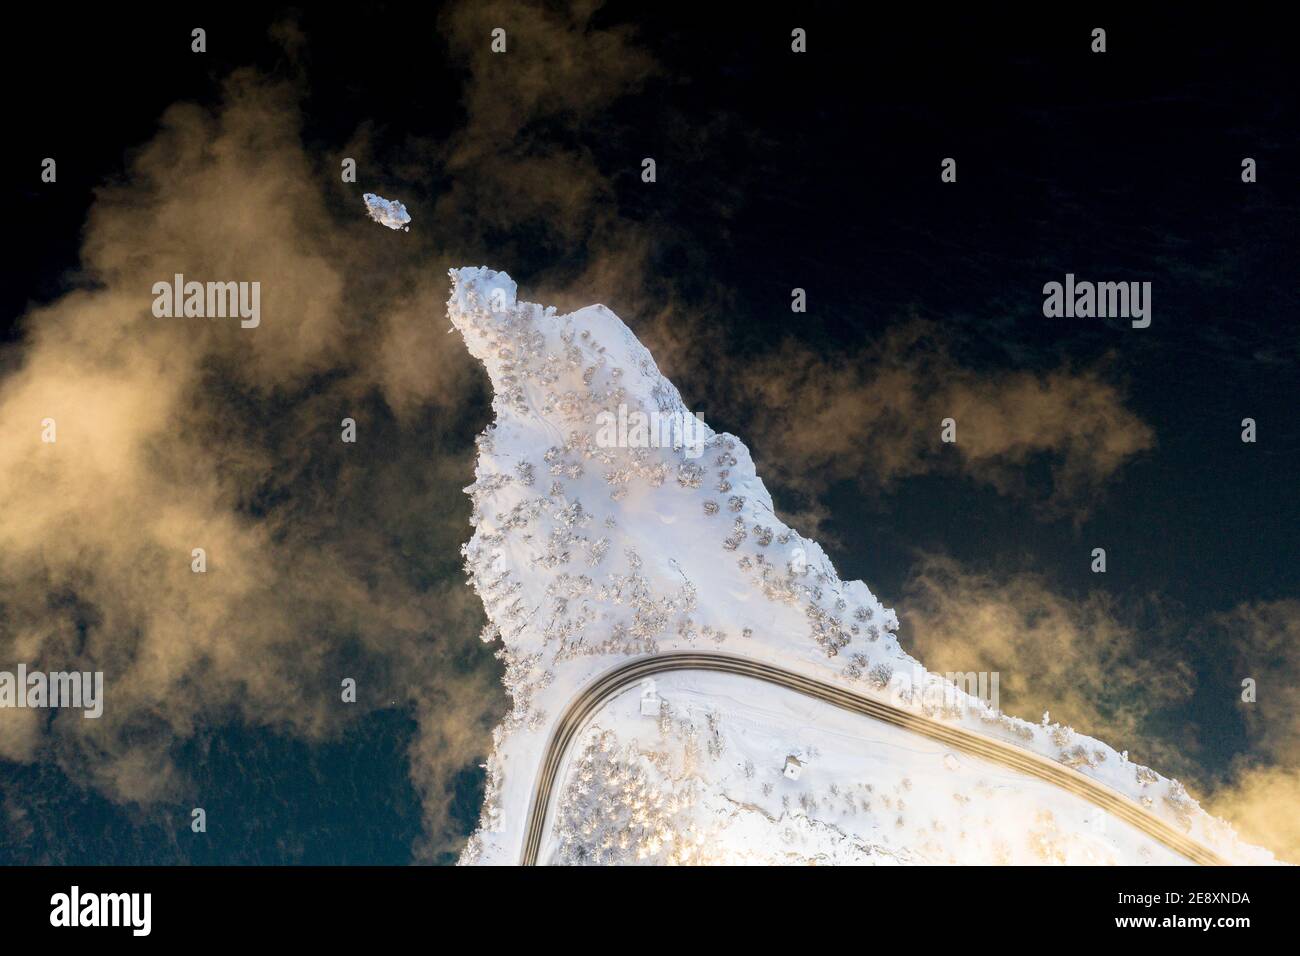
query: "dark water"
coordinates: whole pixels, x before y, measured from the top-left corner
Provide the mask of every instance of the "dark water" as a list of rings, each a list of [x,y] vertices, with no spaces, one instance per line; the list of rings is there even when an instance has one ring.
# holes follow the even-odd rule
[[[122,807],[75,783],[46,761],[22,766],[5,763],[0,788],[0,865],[24,863],[99,865],[409,864],[422,829],[420,802],[407,774],[406,753],[415,725],[399,711],[378,711],[362,720],[338,741],[314,746],[266,731],[230,727],[200,735],[184,745],[175,764],[188,780],[173,802],[141,808]],[[482,771],[467,766],[454,781],[454,822],[468,832],[476,821],[482,794]],[[206,810],[206,833],[191,831],[191,812],[196,806]]]

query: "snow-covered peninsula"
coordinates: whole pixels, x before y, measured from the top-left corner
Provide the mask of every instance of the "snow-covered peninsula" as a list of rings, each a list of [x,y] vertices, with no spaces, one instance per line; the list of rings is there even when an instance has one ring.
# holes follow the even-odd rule
[[[1269,863],[1272,854],[1239,841],[1228,825],[1206,814],[1181,787],[1105,744],[1055,724],[1028,722],[1000,713],[987,687],[958,687],[943,675],[929,673],[897,644],[897,617],[861,581],[842,581],[821,547],[781,522],[744,443],[699,421],[626,325],[601,304],[566,315],[520,300],[509,276],[483,268],[453,270],[448,316],[491,379],[495,420],[480,437],[472,496],[474,534],[464,549],[466,570],[491,620],[482,637],[498,647],[513,708],[495,732],[481,823],[462,855],[461,863],[515,864],[523,860],[542,773],[558,724],[593,683],[631,661],[683,652],[712,653],[781,669],[1038,756],[1108,788],[1229,863]],[[1086,798],[995,760],[752,676],[684,668],[647,677],[591,705],[558,758],[538,832],[537,863],[1181,863],[1189,857]]]

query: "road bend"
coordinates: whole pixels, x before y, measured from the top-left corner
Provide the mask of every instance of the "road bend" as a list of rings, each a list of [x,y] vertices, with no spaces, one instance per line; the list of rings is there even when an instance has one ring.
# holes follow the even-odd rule
[[[959,751],[1004,766],[1059,787],[1094,804],[1190,860],[1203,865],[1226,865],[1225,860],[1128,798],[1073,769],[1021,748],[962,728],[951,726],[886,702],[858,695],[849,690],[768,664],[724,654],[692,651],[668,653],[623,663],[590,683],[567,707],[552,732],[532,796],[521,860],[523,865],[536,865],[554,800],[554,790],[570,746],[590,717],[602,706],[630,686],[655,675],[686,670],[726,673],[760,680],[921,735]]]

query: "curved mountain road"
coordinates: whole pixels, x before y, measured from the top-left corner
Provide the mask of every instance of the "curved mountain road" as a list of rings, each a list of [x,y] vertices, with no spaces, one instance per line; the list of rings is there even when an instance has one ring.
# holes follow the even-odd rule
[[[523,865],[535,865],[550,815],[553,791],[570,745],[591,715],[620,692],[648,677],[667,672],[693,670],[728,673],[758,679],[913,732],[963,752],[1005,766],[1060,787],[1088,801],[1198,864],[1225,865],[1226,861],[1118,792],[1068,767],[1014,745],[935,721],[891,704],[852,693],[846,689],[770,665],[721,653],[675,652],[628,662],[602,675],[581,692],[567,708],[552,732],[532,797],[521,861]]]

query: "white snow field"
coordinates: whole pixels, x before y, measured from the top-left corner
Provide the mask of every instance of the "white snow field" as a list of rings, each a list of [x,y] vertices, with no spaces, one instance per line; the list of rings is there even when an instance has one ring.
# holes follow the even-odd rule
[[[903,864],[1182,864],[1185,859],[1081,798],[1001,766],[955,752],[938,743],[782,689],[769,690],[742,676],[683,672],[655,678],[661,713],[655,718],[639,714],[640,692],[625,693],[603,709],[575,745],[566,770],[556,826],[542,845],[541,860],[554,863]],[[783,763],[793,754],[803,766],[793,781],[783,773]]]
[[[560,718],[595,680],[631,660],[682,651],[711,652],[769,665],[889,704],[915,716],[1019,747],[1107,787],[1227,863],[1273,863],[1270,852],[1241,842],[1227,823],[1207,815],[1179,784],[1134,763],[1107,745],[1056,724],[1034,724],[1003,714],[912,660],[896,641],[897,617],[860,581],[841,581],[820,546],[782,523],[742,441],[702,426],[703,454],[688,429],[647,434],[638,411],[658,425],[691,417],[677,390],[622,321],[601,304],[566,315],[517,299],[516,285],[504,272],[467,267],[453,271],[448,317],[491,378],[495,420],[478,439],[471,540],[464,547],[466,571],[488,614],[483,640],[498,643],[513,709],[495,731],[481,821],[460,863],[515,864],[527,860],[535,793]],[[680,670],[656,675],[594,707],[561,754],[534,848],[536,863],[892,864],[1063,863],[1161,864],[1190,861],[1163,841],[1051,782],[783,686],[739,674]]]

